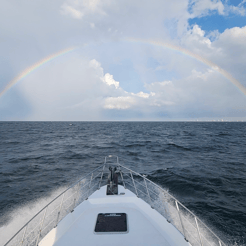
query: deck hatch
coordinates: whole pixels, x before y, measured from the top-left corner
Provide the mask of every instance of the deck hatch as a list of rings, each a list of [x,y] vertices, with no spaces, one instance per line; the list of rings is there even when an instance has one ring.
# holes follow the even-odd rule
[[[95,232],[98,233],[122,233],[127,232],[127,218],[126,213],[99,213],[97,219],[95,228]]]

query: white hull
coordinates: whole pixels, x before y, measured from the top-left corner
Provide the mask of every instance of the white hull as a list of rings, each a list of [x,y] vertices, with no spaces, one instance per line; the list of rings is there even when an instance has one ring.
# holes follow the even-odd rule
[[[122,186],[119,186],[119,193],[126,193],[123,195],[106,196],[106,186],[103,186],[82,203],[71,213],[70,213],[39,243],[39,246],[64,246],[71,245],[75,246],[86,245],[102,245],[113,246],[117,245],[121,246],[131,245],[138,246],[151,245],[155,246],[159,245],[172,246],[190,246],[181,233],[161,215],[147,203],[130,191]],[[95,226],[98,213],[127,213],[128,232],[124,233],[95,233]]]

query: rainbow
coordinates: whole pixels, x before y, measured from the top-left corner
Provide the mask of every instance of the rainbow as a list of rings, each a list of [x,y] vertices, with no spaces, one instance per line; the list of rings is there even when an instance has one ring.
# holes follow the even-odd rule
[[[166,43],[162,41],[146,40],[130,38],[127,38],[126,41],[149,44],[152,45],[171,49],[172,50],[177,51],[196,59],[197,60],[210,67],[221,74],[226,78],[233,84],[245,95],[246,95],[246,88],[229,73],[214,63],[202,57],[201,56],[181,47],[168,43]],[[50,61],[63,55],[76,49],[78,47],[73,47],[61,51],[57,53],[50,55],[24,70],[6,85],[6,86],[0,93],[0,97],[18,82],[24,78],[32,72],[44,64]]]
[[[12,87],[18,82],[27,76],[32,72],[46,63],[49,62],[54,59],[59,57],[76,49],[76,47],[72,47],[60,51],[56,53],[52,54],[45,58],[39,61],[31,66],[27,68],[10,81],[0,93],[0,97],[7,91]]]
[[[214,70],[218,72],[226,78],[233,84],[245,95],[246,95],[246,87],[244,86],[229,73],[214,63],[204,58],[197,54],[193,53],[190,51],[181,47],[168,43],[166,43],[162,41],[146,40],[131,38],[127,38],[126,41],[149,44],[156,46],[163,47],[180,52],[183,54],[184,54],[196,59],[197,60],[210,67]]]

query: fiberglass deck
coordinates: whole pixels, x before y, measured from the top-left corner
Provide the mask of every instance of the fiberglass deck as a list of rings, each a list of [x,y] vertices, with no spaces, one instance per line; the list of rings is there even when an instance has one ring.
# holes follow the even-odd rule
[[[189,246],[190,244],[186,242],[183,236],[179,231],[154,209],[151,208],[150,205],[145,202],[130,191],[119,185],[119,193],[126,193],[123,195],[106,195],[106,186],[102,187],[94,193],[85,201],[80,204],[74,211],[75,212],[69,214],[39,243],[39,246],[65,246],[70,245],[74,246],[89,245],[99,246],[104,245],[111,246],[115,245],[142,246],[148,245],[155,246]],[[96,233],[95,229],[98,213],[127,213],[127,232],[115,233]]]

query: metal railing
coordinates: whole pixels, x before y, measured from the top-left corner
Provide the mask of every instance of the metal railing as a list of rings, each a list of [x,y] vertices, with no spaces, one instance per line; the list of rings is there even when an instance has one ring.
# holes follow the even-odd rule
[[[48,204],[41,210],[18,231],[4,246],[37,246],[40,241],[68,214],[74,211],[74,209],[98,189],[102,186],[107,184],[108,174],[108,167],[114,165],[118,167],[119,179],[119,184],[122,185],[134,193],[140,198],[147,202],[153,209],[155,209],[171,223],[177,229],[192,246],[226,246],[226,244],[217,236],[200,220],[188,209],[175,198],[165,190],[142,175],[120,164],[117,157],[116,162],[108,163],[108,158],[113,157],[114,156],[107,156],[105,160],[104,164],[100,166],[82,178],[59,195]]]

